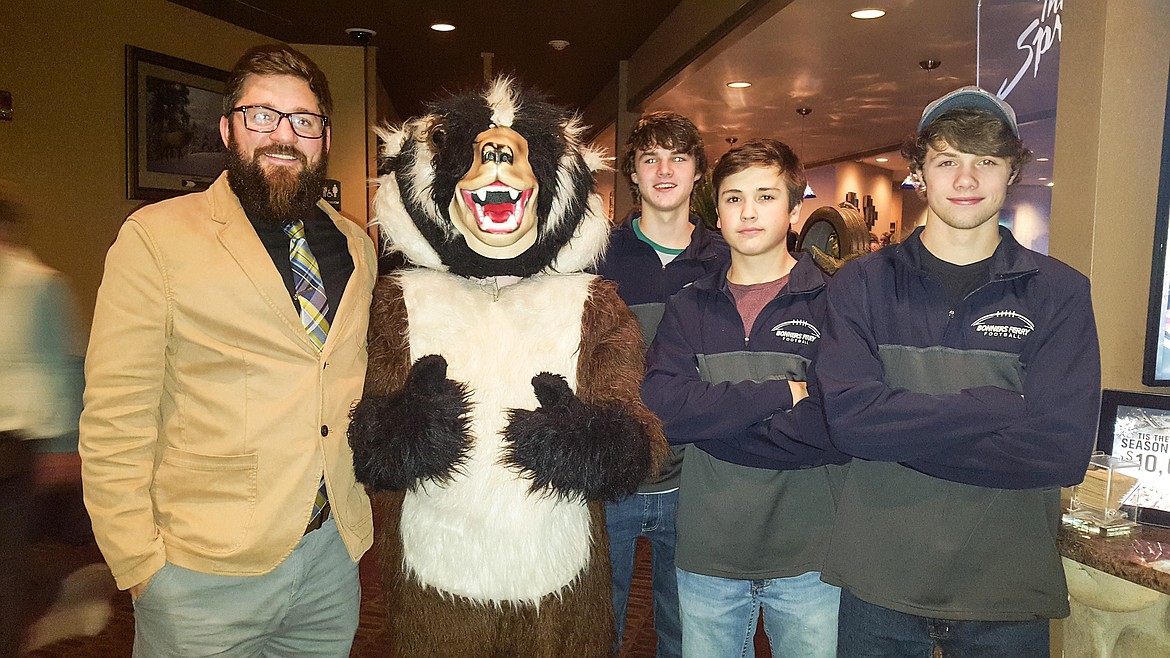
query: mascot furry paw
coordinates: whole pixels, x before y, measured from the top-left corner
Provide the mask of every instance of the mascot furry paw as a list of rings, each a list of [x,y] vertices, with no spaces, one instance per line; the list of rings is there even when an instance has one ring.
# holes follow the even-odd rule
[[[503,78],[481,94],[449,97],[395,131],[382,131],[387,170],[375,199],[376,223],[413,267],[380,279],[375,290],[369,334],[369,366],[364,397],[354,410],[350,433],[357,473],[383,510],[379,543],[395,652],[402,656],[608,656],[613,642],[609,569],[602,501],[633,493],[667,450],[659,422],[639,401],[643,368],[639,325],[610,284],[584,272],[604,251],[610,225],[591,189],[601,158],[580,143],[581,126],[571,114]]]

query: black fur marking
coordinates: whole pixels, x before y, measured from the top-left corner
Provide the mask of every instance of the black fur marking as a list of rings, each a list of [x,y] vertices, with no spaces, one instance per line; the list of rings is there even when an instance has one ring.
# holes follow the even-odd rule
[[[387,162],[387,168],[395,172],[402,199],[416,226],[453,274],[478,278],[505,275],[526,277],[539,272],[552,263],[560,249],[568,243],[588,209],[588,199],[594,188],[594,179],[580,152],[572,155],[570,178],[574,181],[572,189],[560,189],[556,174],[568,147],[563,131],[573,116],[566,110],[548,102],[545,96],[531,89],[517,88],[517,111],[512,127],[528,141],[529,161],[540,186],[537,200],[538,236],[535,246],[513,259],[494,259],[485,257],[471,250],[461,235],[450,235],[413,200],[416,182],[410,176],[418,155],[416,142],[407,142],[399,154]],[[491,125],[491,111],[482,95],[453,96],[432,104],[428,110],[435,115],[444,135],[444,139],[432,139],[434,179],[429,195],[446,225],[450,225],[449,206],[458,182],[470,168],[477,154],[474,138]],[[563,215],[568,219],[554,229],[550,228],[550,214],[554,200],[559,197],[567,201]]]
[[[444,484],[461,472],[470,448],[469,431],[471,406],[466,385],[446,378],[447,363],[440,355],[427,355],[415,362],[402,389],[393,395],[363,398],[352,411],[348,437],[353,454],[356,478],[371,490],[400,491],[414,488],[425,479]]]
[[[576,397],[563,377],[545,372],[534,377],[532,383],[541,406],[534,410],[511,409],[504,437],[509,444],[504,453],[504,464],[532,477],[531,493],[542,494],[550,488],[559,495],[572,499],[612,501],[634,493],[648,474],[648,465],[651,460],[649,439],[643,427],[621,407],[585,404]]]

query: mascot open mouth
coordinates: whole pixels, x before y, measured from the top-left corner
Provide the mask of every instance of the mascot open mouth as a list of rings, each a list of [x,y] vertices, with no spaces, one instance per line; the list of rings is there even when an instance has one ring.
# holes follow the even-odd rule
[[[520,225],[523,219],[525,209],[533,193],[533,187],[522,191],[498,182],[472,190],[460,189],[465,205],[472,210],[478,227],[481,231],[496,234],[506,234],[515,231]]]

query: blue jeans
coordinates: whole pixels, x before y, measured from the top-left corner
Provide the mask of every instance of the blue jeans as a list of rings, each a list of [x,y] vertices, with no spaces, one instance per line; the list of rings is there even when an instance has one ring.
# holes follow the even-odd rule
[[[652,548],[653,617],[657,636],[657,656],[661,658],[675,658],[681,656],[681,630],[675,569],[675,518],[678,499],[678,490],[653,494],[636,494],[606,505],[606,518],[612,573],[612,597],[615,616],[615,654],[620,646],[624,630],[628,599],[634,567],[636,539],[640,536],[646,536]]]
[[[305,535],[293,551],[274,571],[258,576],[224,576],[193,571],[168,563],[153,575],[143,593],[135,601],[135,634],[133,655],[138,658],[166,656],[244,658],[335,658],[349,655],[358,623],[360,591],[357,563],[352,561],[339,535],[334,518],[329,518],[320,528]]]
[[[841,597],[838,655],[844,658],[886,658],[895,657],[932,658],[936,647],[941,648],[943,658],[1047,658],[1049,654],[1049,619],[1042,619],[1018,622],[962,621],[935,619],[906,614],[868,603],[843,590]]]
[[[752,580],[731,579],[698,574],[679,569],[677,573],[683,629],[683,655],[694,658],[751,657],[755,655],[754,638],[759,612],[763,610],[765,631],[773,657],[830,658],[837,655],[837,626],[840,589],[821,581],[819,572],[809,572],[795,577]]]

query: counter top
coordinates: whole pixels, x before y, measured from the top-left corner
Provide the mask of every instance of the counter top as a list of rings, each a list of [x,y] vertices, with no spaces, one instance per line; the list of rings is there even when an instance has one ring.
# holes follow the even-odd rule
[[[1137,584],[1170,595],[1170,529],[1151,526],[1141,526],[1136,534],[1129,537],[1107,538],[1086,536],[1061,524],[1056,542],[1061,555],[1072,560]]]

